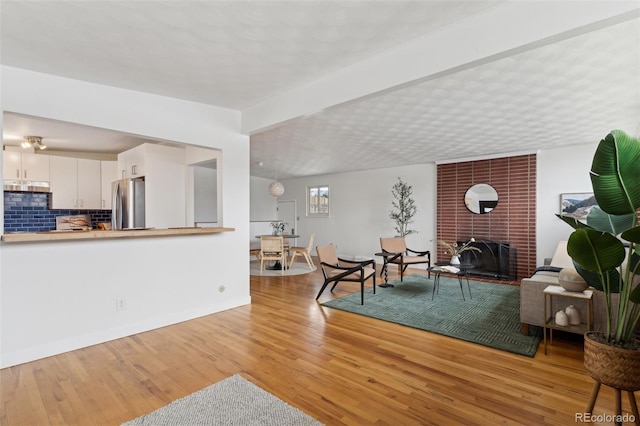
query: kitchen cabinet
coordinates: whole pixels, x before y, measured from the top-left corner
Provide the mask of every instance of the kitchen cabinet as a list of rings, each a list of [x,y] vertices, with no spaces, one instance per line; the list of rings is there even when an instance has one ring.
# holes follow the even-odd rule
[[[50,170],[49,155],[40,155],[32,153],[25,153],[17,151],[11,151],[5,150],[3,153],[3,178],[9,180],[50,181]]]
[[[146,153],[148,144],[142,144],[118,155],[118,168],[120,172],[120,178],[136,178],[145,176],[145,171]]]
[[[119,179],[118,170],[118,161],[100,161],[101,171],[101,208],[105,210],[110,210],[112,206],[112,201],[111,197],[112,193],[112,187],[111,189],[112,182]]]
[[[84,209],[101,209],[101,166],[99,160],[83,159],[78,159],[77,165],[78,175],[78,200],[79,208]]]
[[[85,159],[55,156],[51,156],[50,165],[51,209],[101,209],[101,165],[99,160]]]

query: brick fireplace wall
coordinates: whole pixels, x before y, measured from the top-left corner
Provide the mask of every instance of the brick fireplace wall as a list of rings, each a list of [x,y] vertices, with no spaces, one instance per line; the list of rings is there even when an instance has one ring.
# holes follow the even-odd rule
[[[536,265],[536,154],[519,156],[437,165],[437,239],[449,242],[465,241],[473,237],[477,240],[490,240],[502,243],[508,243],[517,249],[517,280],[532,275]],[[464,196],[468,188],[477,183],[486,183],[492,185],[497,191],[499,200],[495,209],[487,214],[473,214],[464,205]],[[436,261],[446,261],[450,259],[441,244],[437,245]]]

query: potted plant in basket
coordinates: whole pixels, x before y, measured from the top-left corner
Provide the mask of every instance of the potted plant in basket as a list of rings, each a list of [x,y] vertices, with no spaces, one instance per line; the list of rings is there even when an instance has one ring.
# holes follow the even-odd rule
[[[575,229],[568,241],[567,250],[578,272],[588,284],[604,293],[606,302],[607,322],[607,333],[589,332],[585,334],[585,349],[584,358],[585,368],[596,381],[615,388],[633,392],[640,389],[640,343],[635,336],[636,328],[640,319],[640,285],[636,285],[640,277],[640,229],[638,225],[638,209],[640,205],[640,141],[619,130],[612,130],[600,143],[594,155],[590,175],[594,194],[598,205],[587,215],[586,224],[569,217],[557,215]]]

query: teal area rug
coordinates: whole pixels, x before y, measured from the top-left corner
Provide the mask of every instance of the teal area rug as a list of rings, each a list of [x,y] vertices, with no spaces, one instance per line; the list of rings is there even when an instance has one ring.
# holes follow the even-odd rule
[[[404,276],[404,283],[397,280],[389,283],[396,285],[392,288],[378,288],[375,296],[370,288],[365,291],[365,304],[360,306],[360,292],[321,304],[325,306],[408,326],[448,336],[521,355],[534,356],[542,336],[542,329],[538,327],[530,327],[529,336],[522,335],[519,310],[520,306],[520,289],[516,286],[469,281],[472,298],[469,298],[467,283],[463,278],[463,285],[466,301],[462,299],[458,278],[441,277],[438,292],[431,301],[434,281],[425,275]]]

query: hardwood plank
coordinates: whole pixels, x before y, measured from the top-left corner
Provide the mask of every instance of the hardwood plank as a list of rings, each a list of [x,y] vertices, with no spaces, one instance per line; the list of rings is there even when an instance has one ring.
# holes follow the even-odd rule
[[[328,425],[562,425],[575,423],[574,414],[585,411],[593,382],[584,369],[581,337],[557,333],[546,357],[540,347],[535,357],[529,358],[402,326],[323,307],[314,300],[322,281],[321,272],[289,277],[251,277],[252,304],[171,326],[33,362],[0,370],[0,425],[41,425],[48,424],[89,425],[120,424],[237,373]],[[603,386],[594,414],[614,414],[614,392]],[[320,302],[359,291],[359,284],[341,283],[332,295],[327,289]],[[627,398],[623,402],[623,412],[631,412]],[[397,277],[395,270],[389,270],[391,278]]]

